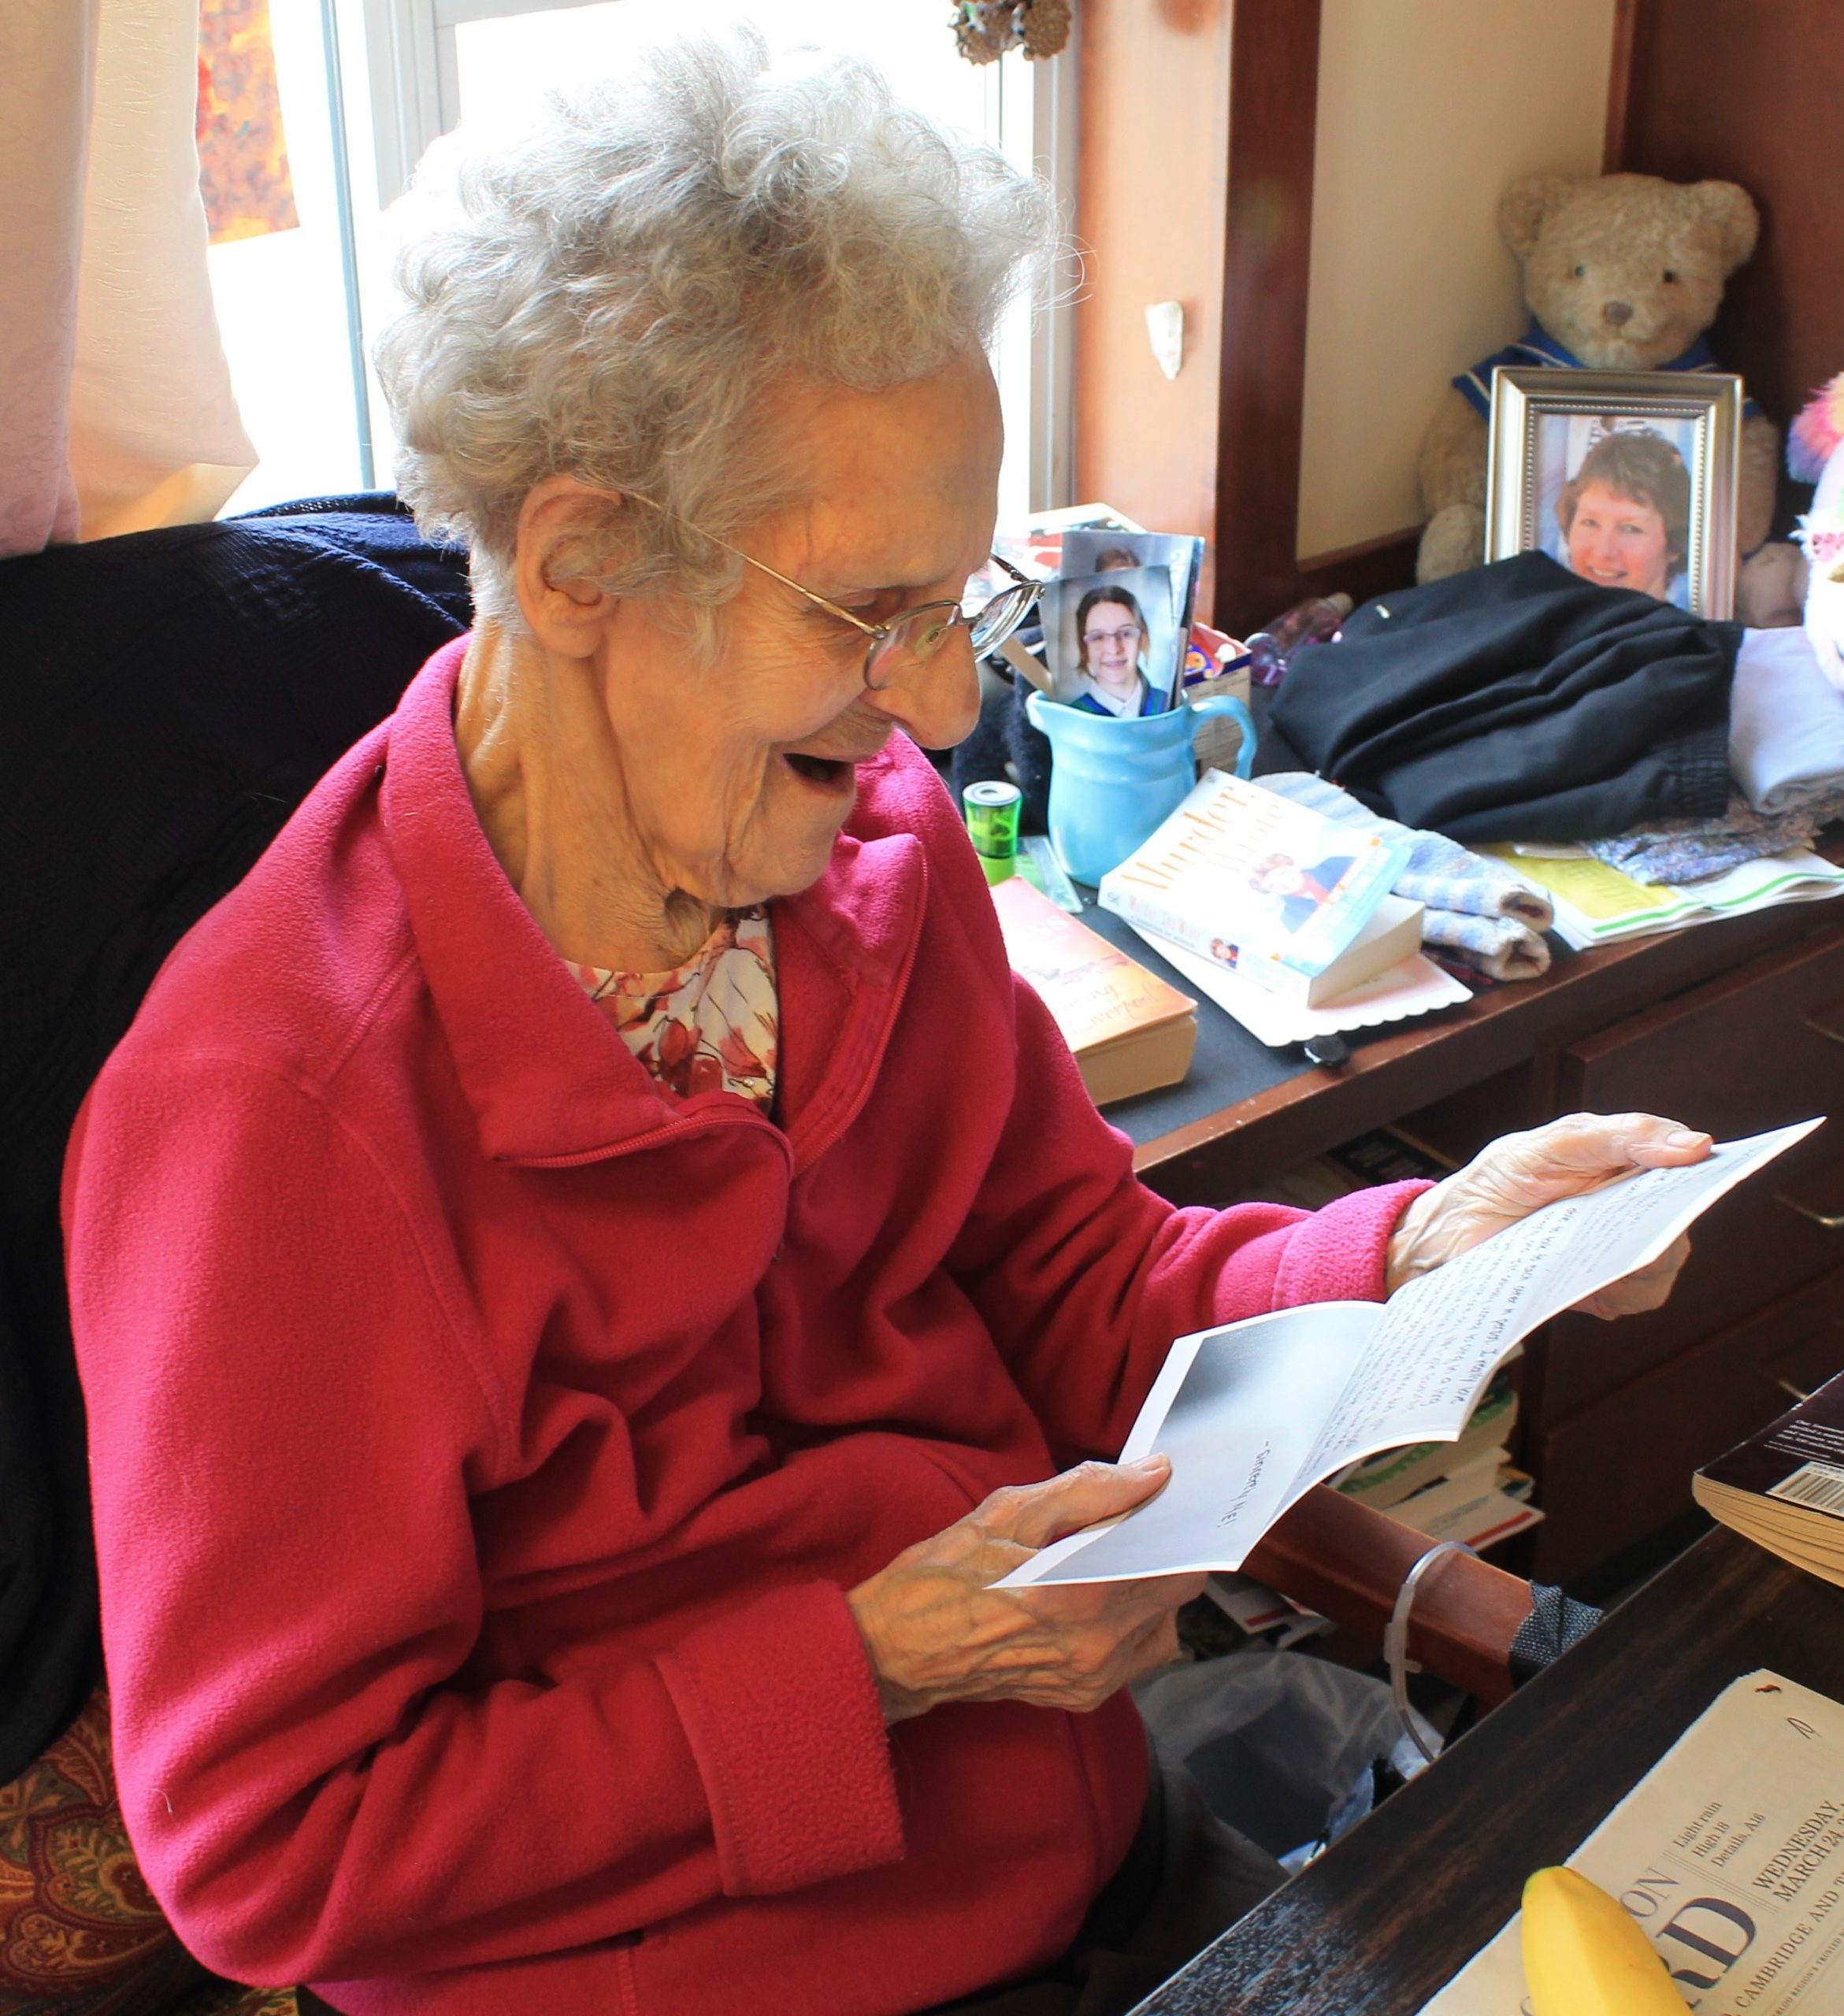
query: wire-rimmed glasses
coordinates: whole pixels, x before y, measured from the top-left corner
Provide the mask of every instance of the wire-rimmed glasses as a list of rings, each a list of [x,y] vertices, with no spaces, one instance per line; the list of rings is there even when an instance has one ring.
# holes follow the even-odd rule
[[[1036,607],[1042,587],[996,554],[992,561],[1011,578],[1011,583],[968,615],[959,602],[942,600],[923,603],[900,613],[887,623],[872,623],[777,571],[737,547],[681,518],[689,528],[865,635],[866,642],[861,674],[867,690],[882,691],[895,680],[905,659],[924,663],[937,655],[959,628],[966,628],[975,658],[997,651]],[[623,493],[659,511],[667,509],[636,491]]]

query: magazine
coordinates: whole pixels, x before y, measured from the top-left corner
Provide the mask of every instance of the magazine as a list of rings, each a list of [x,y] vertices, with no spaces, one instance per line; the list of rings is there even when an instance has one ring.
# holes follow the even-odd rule
[[[1093,1582],[1240,1566],[1271,1525],[1319,1481],[1384,1447],[1457,1439],[1496,1369],[1536,1326],[1659,1257],[1717,1199],[1823,1124],[1817,1119],[1717,1147],[1696,1165],[1644,1170],[1599,1190],[1554,1202],[1400,1289],[1385,1303],[1334,1302],[1304,1305],[1182,1337],[1174,1343],[1121,1453],[1124,1462],[1158,1451],[1170,1457],[1173,1473],[1162,1493],[1122,1518],[1077,1532],[1040,1551],[999,1585]]]
[[[1479,850],[1496,857],[1553,902],[1556,932],[1575,950],[1738,915],[1786,902],[1828,899],[1844,891],[1844,870],[1808,849],[1796,849],[1743,864],[1723,874],[1683,885],[1643,884],[1586,854],[1534,855],[1494,844]]]

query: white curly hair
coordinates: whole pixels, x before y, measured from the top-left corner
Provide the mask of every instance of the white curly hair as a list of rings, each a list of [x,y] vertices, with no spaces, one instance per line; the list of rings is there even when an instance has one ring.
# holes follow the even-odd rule
[[[612,493],[639,493],[665,509],[624,513],[578,555],[577,569],[618,595],[669,590],[693,606],[700,627],[736,587],[739,563],[692,526],[723,538],[789,499],[759,421],[763,394],[789,376],[876,390],[933,373],[972,343],[989,346],[1006,303],[1035,280],[1054,243],[1049,194],[990,149],[954,139],[894,100],[876,73],[852,61],[785,81],[770,80],[759,41],[669,44],[629,80],[551,100],[542,128],[462,169],[459,220],[408,246],[397,270],[409,306],[379,341],[377,365],[399,433],[397,486],[427,535],[467,544],[481,613],[516,621],[510,570],[521,506],[535,484],[559,472]]]

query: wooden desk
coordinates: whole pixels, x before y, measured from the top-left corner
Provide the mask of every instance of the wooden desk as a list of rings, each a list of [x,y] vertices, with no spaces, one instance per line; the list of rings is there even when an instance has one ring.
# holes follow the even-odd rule
[[[1184,1083],[1109,1106],[1105,1117],[1134,1140],[1136,1169],[1148,1184],[1177,1203],[1213,1203],[1343,1142],[1510,1072],[1524,1074],[1488,1102],[1491,1117],[1518,1126],[1553,1116],[1560,1056],[1573,1045],[1711,980],[1732,980],[1764,954],[1807,940],[1844,946],[1844,899],[1835,905],[1797,905],[1575,954],[1564,950],[1543,979],[1484,989],[1464,1004],[1370,1035],[1353,1034],[1352,1062],[1336,1072],[1310,1065],[1295,1051],[1271,1051],[1209,1002],[1200,1003],[1199,1043],[1192,1069]],[[1092,905],[1082,921],[1183,991],[1196,991],[1122,920]]]
[[[1731,1681],[1761,1666],[1844,1700],[1844,1590],[1809,1577],[1720,1528],[1605,1620],[1592,1634],[1145,2003],[1135,2016],[1412,2016],[1512,1914],[1529,1873],[1564,1859]]]
[[[1334,1072],[1263,1047],[1208,1002],[1201,1005],[1197,1058],[1184,1084],[1110,1106],[1107,1117],[1132,1137],[1142,1179],[1174,1202],[1219,1204],[1367,1129],[1395,1122],[1459,1162],[1494,1136],[1574,1110],[1659,1111],[1729,1139],[1823,1113],[1844,1114],[1844,901],[1791,906],[1579,954],[1563,954],[1544,980],[1483,991],[1466,1004],[1354,1041],[1349,1065]],[[1799,1146],[1768,1180],[1722,1201],[1700,1224],[1686,1274],[1667,1309],[1611,1329],[1584,1316],[1558,1318],[1527,1346],[1518,1460],[1534,1474],[1547,1518],[1519,1566],[1545,1581],[1577,1581],[1646,1547],[1691,1511],[1687,1482],[1693,1472],[1844,1363],[1844,1140],[1832,1126]],[[1084,920],[1175,984],[1185,984],[1118,919],[1092,907]]]

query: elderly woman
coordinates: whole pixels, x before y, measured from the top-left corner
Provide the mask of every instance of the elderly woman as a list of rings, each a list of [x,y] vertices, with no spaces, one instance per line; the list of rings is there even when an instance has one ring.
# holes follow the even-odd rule
[[[668,56],[638,94],[594,98],[470,181],[467,218],[410,260],[410,310],[384,346],[418,512],[471,541],[480,621],[322,783],[249,878],[180,946],[94,1091],[72,1143],[65,1199],[123,1804],[150,1883],[198,1955],[240,1979],[310,1982],[345,2012],[848,2012],[1121,2007],[1256,1892],[1271,1872],[1220,1830],[1174,1861],[1126,1681],[1167,1657],[1191,1580],[1015,1594],[989,1586],[1035,1547],[1156,1492],[1163,1467],[1106,1463],[1176,1334],[1282,1304],[1385,1291],[1553,1195],[1704,1149],[1660,1121],[1577,1121],[1511,1142],[1433,1191],[1373,1191],[1321,1212],[1175,1210],[1140,1188],[1037,998],[1010,978],[984,880],[921,745],[952,743],[975,713],[974,651],[1026,598],[966,621],[956,599],[990,545],[1001,429],[982,342],[1044,221],[1036,191],[898,110],[860,73],[776,86],[711,50]],[[1186,1918],[1159,1900],[1163,1873],[1215,1870]],[[1616,1299],[1656,1301],[1670,1265]]]

